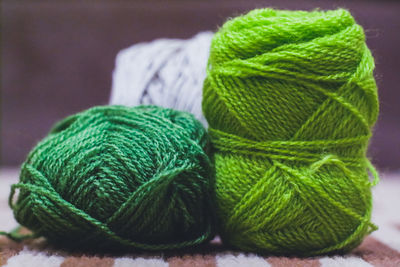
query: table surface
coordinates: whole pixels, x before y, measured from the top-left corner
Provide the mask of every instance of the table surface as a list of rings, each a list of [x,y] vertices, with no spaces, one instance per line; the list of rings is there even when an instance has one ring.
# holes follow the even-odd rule
[[[264,257],[252,254],[242,253],[219,249],[212,253],[197,252],[186,255],[178,255],[165,258],[164,254],[134,255],[117,256],[103,255],[87,255],[73,256],[63,251],[45,250],[22,244],[18,245],[4,237],[0,237],[0,267],[7,261],[8,266],[34,266],[36,262],[39,266],[74,266],[78,264],[82,266],[125,266],[219,266],[284,266],[292,265],[301,266],[305,265],[314,266],[400,266],[400,173],[398,174],[382,174],[380,183],[373,188],[374,206],[372,221],[378,225],[379,229],[366,238],[359,248],[355,249],[352,253],[342,256],[320,257],[300,259],[296,258],[272,257]],[[15,183],[18,179],[18,169],[4,168],[0,170],[0,230],[8,231],[14,228],[17,224],[7,203],[11,184]]]

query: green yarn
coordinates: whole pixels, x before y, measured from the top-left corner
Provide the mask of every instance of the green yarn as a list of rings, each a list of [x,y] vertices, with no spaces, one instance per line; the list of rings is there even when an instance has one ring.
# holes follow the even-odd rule
[[[348,251],[360,244],[364,237],[377,228],[370,222],[371,212],[371,187],[378,179],[376,171],[366,157],[368,142],[378,114],[377,88],[373,76],[374,60],[366,44],[362,27],[357,25],[349,12],[342,9],[330,11],[284,11],[260,8],[226,22],[213,38],[210,53],[208,71],[203,90],[203,111],[210,127],[211,142],[215,148],[217,214],[222,240],[226,243],[243,250],[265,253],[309,255]],[[375,178],[372,183],[369,179],[368,169]]]
[[[131,108],[119,106],[96,107],[69,117],[56,124],[48,136],[33,149],[21,168],[20,182],[12,186],[10,205],[18,222],[32,230],[36,235],[45,237],[52,243],[67,247],[96,249],[123,248],[131,248],[151,250],[173,249],[196,245],[213,238],[213,219],[211,199],[210,195],[213,179],[210,161],[207,154],[208,148],[208,135],[200,123],[191,115],[187,113],[153,106],[142,106]],[[13,195],[18,188],[19,192],[17,200],[13,204]]]

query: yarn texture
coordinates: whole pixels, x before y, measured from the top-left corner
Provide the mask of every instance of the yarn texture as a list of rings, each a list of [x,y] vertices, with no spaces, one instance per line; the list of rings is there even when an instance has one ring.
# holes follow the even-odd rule
[[[329,11],[291,11],[268,9],[259,9],[227,21],[214,36],[211,45],[207,74],[203,90],[203,111],[210,127],[209,131],[215,151],[217,213],[222,240],[227,244],[243,250],[263,253],[309,255],[348,251],[360,244],[364,237],[377,227],[370,222],[371,212],[371,188],[378,180],[378,174],[366,156],[371,130],[378,116],[378,101],[376,84],[373,76],[374,60],[365,42],[364,32],[348,11],[341,9]]]
[[[190,112],[206,126],[206,121],[202,113],[201,103],[203,82],[206,76],[206,68],[210,45],[213,32],[201,32],[191,38],[186,40],[178,39],[158,39],[148,43],[142,43],[136,44],[119,52],[116,59],[116,65],[114,69],[110,104],[119,105],[134,106],[142,104],[150,104]]]
[[[213,175],[208,154],[208,136],[202,125],[189,113],[153,106],[140,106],[132,108],[119,106],[105,106],[92,108],[67,118],[56,124],[47,137],[33,149],[22,166],[19,183],[12,186],[10,205],[18,222],[32,230],[36,235],[45,237],[52,243],[68,247],[79,248],[87,247],[105,249],[127,248],[151,250],[173,249],[196,245],[212,238],[214,221],[210,194],[213,180]],[[19,191],[17,199],[13,201],[15,192]]]

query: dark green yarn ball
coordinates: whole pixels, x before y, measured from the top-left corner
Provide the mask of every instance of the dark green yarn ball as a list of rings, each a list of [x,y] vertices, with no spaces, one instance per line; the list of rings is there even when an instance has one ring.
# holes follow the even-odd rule
[[[141,106],[132,108],[119,106],[105,106],[93,108],[69,117],[56,124],[47,137],[32,150],[21,168],[20,182],[12,187],[11,200],[17,188],[20,192],[15,203],[10,203],[18,222],[40,236],[46,237],[50,242],[69,247],[102,248],[133,248],[150,250],[173,249],[199,244],[213,237],[213,219],[210,193],[212,185],[212,172],[208,154],[208,136],[201,124],[191,115],[187,113],[153,106]]]

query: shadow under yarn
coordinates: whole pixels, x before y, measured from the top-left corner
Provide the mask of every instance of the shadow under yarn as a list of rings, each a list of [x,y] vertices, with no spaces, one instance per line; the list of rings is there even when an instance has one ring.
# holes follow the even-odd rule
[[[349,12],[342,9],[330,11],[284,11],[269,9],[259,9],[226,22],[213,38],[210,53],[208,71],[203,90],[203,111],[208,123],[212,143],[215,149],[217,214],[223,242],[243,250],[264,253],[308,255],[347,251],[357,246],[367,234],[377,228],[370,221],[372,204],[370,187],[378,181],[377,173],[366,157],[368,142],[378,114],[377,90],[373,74],[374,60],[365,43],[365,37],[362,27],[357,25]],[[376,179],[372,183],[369,179],[368,169]]]
[[[88,249],[136,249],[155,250],[174,249],[197,245],[212,238],[214,234],[214,220],[210,194],[213,183],[213,174],[208,155],[208,136],[202,125],[191,114],[154,106],[140,106],[132,108],[117,106],[96,107],[69,117],[55,125],[47,137],[32,150],[22,166],[19,183],[12,186],[10,203],[17,221],[31,230],[38,236],[45,236],[49,242],[58,246]],[[19,193],[17,200],[13,204],[13,196],[17,189]]]

